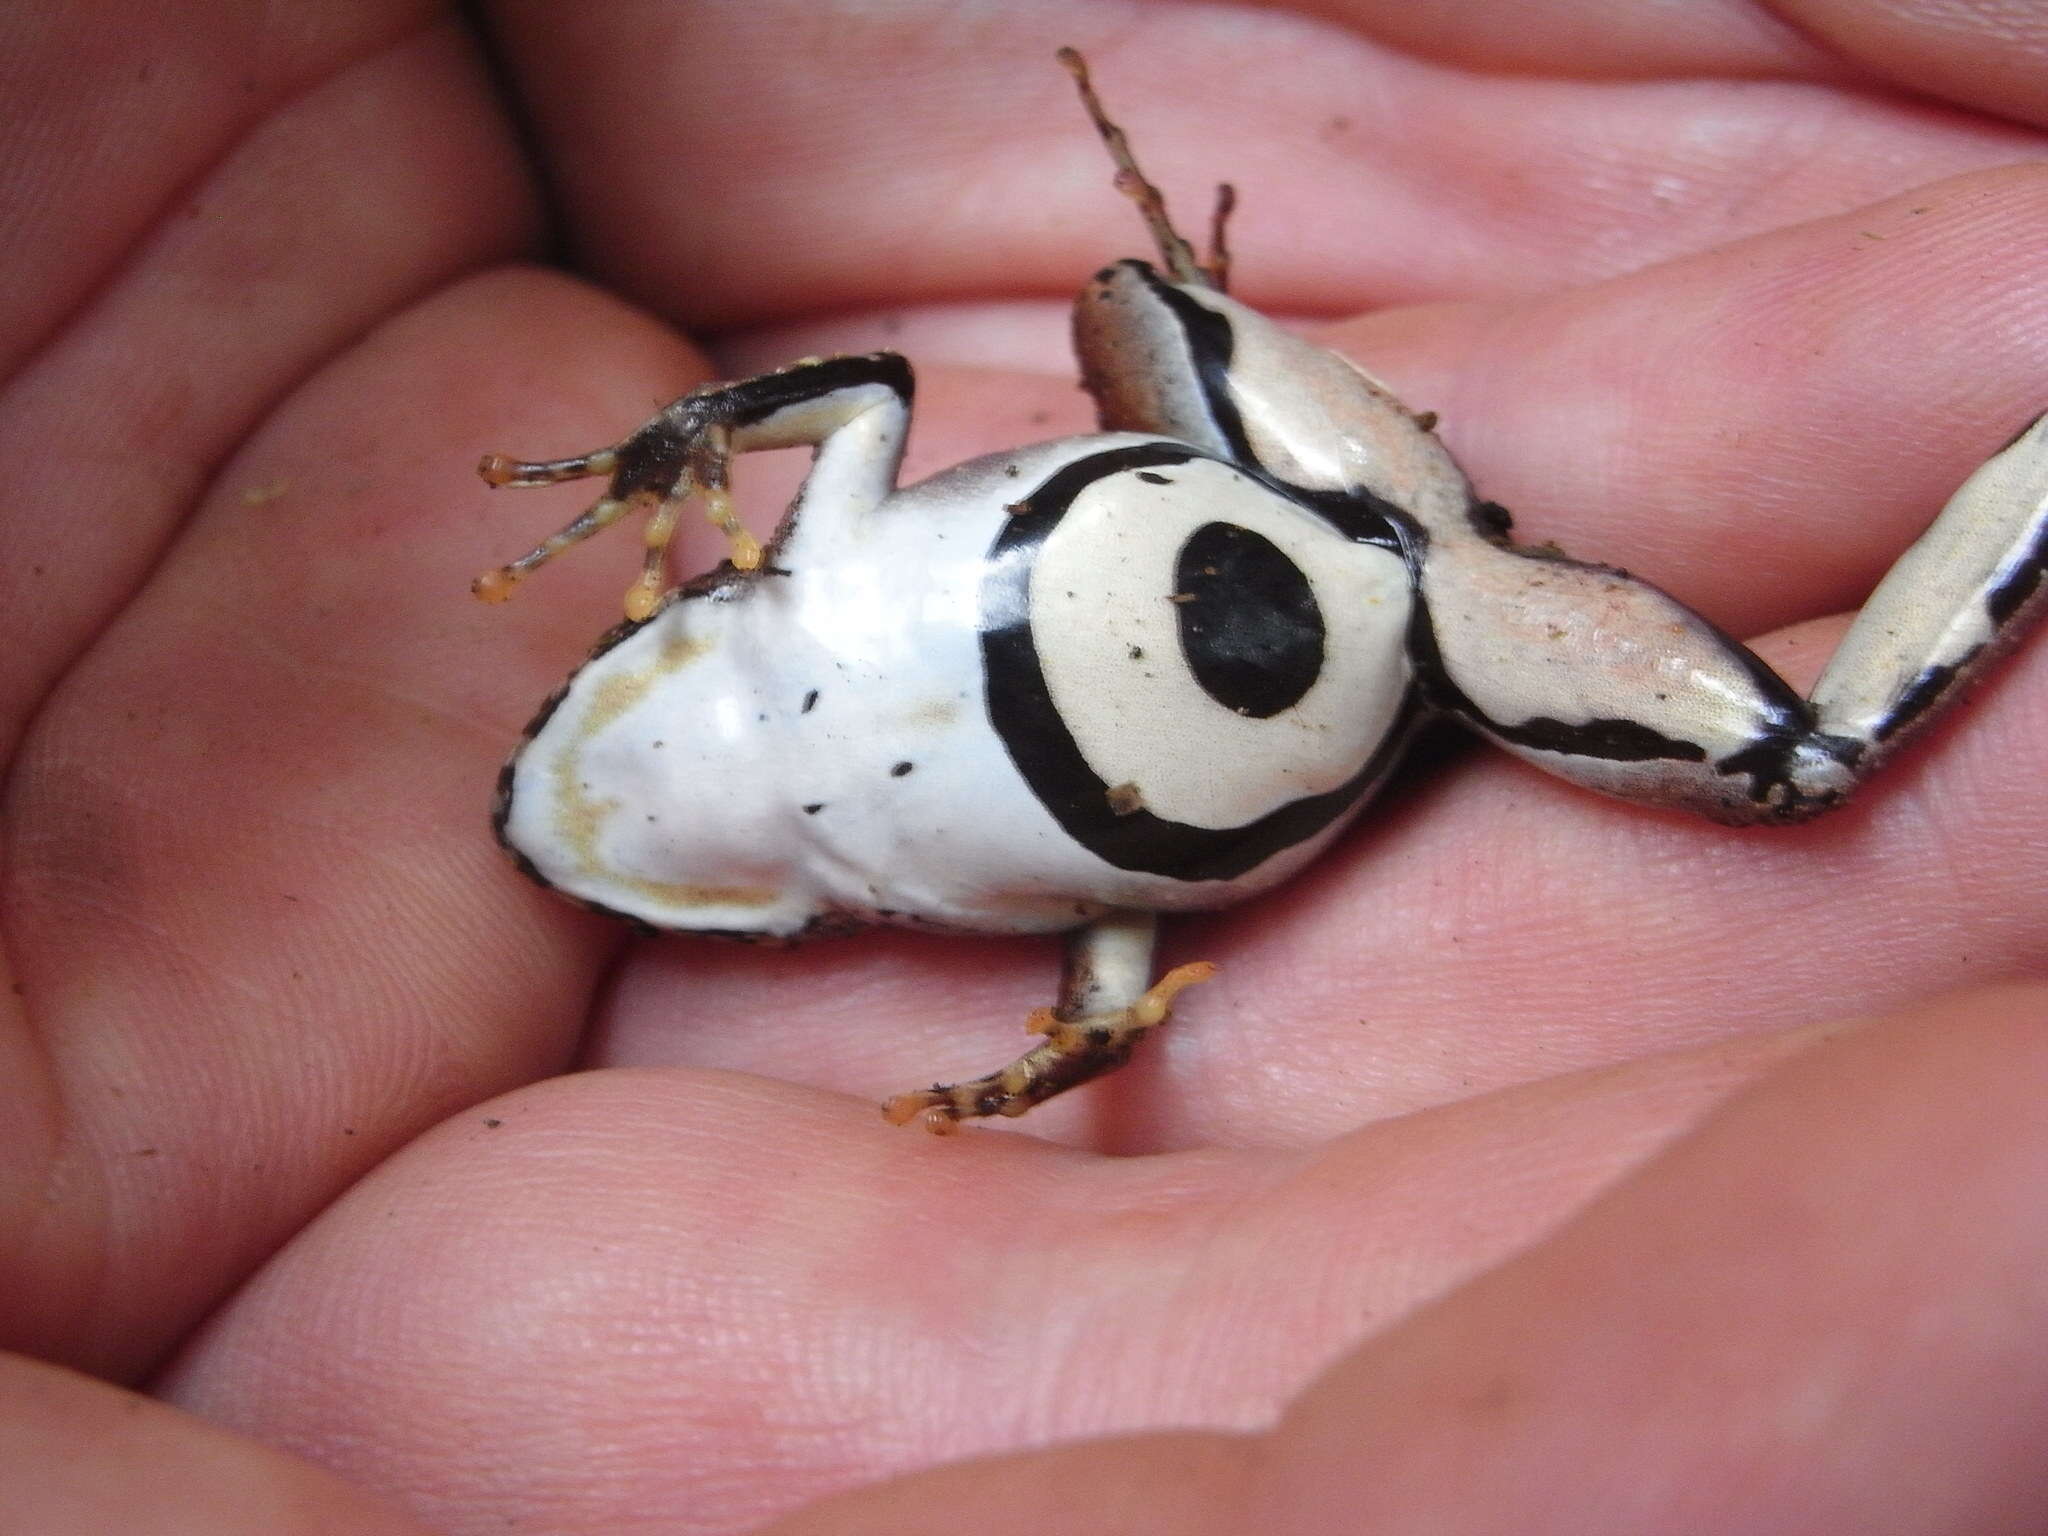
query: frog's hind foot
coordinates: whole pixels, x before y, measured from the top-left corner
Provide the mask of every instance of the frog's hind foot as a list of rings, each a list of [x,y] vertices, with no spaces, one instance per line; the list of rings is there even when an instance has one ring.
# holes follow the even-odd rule
[[[962,1120],[996,1115],[1015,1117],[1050,1098],[1123,1065],[1142,1037],[1167,1020],[1175,997],[1187,987],[1211,978],[1216,968],[1207,961],[1175,967],[1125,1008],[1070,1018],[1053,1009],[1036,1010],[1026,1024],[1044,1040],[1000,1070],[975,1079],[897,1094],[882,1105],[884,1118],[899,1126],[919,1119],[926,1129],[940,1134],[952,1132]]]
[[[694,393],[664,410],[619,444],[568,459],[529,462],[494,453],[483,456],[477,470],[490,486],[532,487],[592,476],[610,476],[608,491],[574,520],[517,559],[476,578],[471,590],[484,601],[503,602],[526,575],[573,545],[591,537],[635,510],[649,513],[641,573],[624,596],[626,617],[638,621],[651,616],[666,588],[666,561],[683,503],[694,493],[701,496],[708,518],[727,535],[732,565],[746,571],[761,563],[761,546],[735,517],[727,487],[730,445],[723,425],[702,422],[684,407],[699,397]]]
[[[698,495],[708,519],[727,536],[730,565],[743,572],[762,568],[764,548],[736,517],[729,489],[729,462],[736,453],[809,445],[821,456],[845,434],[845,446],[832,457],[834,474],[848,506],[875,505],[892,490],[901,456],[913,386],[908,364],[893,352],[860,356],[808,359],[750,379],[701,386],[669,404],[621,443],[577,457],[530,462],[490,453],[479,463],[479,473],[492,487],[548,485],[575,478],[610,476],[607,492],[579,517],[523,556],[476,579],[471,590],[487,601],[503,601],[530,571],[636,509],[650,512],[641,574],[625,595],[626,616],[637,621],[651,616],[667,590],[666,559],[682,504]]]

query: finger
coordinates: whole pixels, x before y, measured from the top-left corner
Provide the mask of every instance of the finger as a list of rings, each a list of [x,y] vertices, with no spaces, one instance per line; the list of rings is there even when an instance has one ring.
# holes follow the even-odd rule
[[[1658,13],[1622,0],[1550,0],[1518,8],[1511,28],[1481,10],[1457,5],[1392,4],[1384,0],[1309,0],[1300,9],[1364,31],[1435,60],[1477,70],[1629,77],[1675,74],[1722,75],[1741,78],[1790,73],[1867,88],[1869,76],[1923,95],[2040,126],[2048,124],[2048,95],[2041,87],[2048,55],[2048,23],[2032,8],[1904,3],[1876,7],[1838,0],[1798,0],[1768,7],[1706,3]]]
[[[418,28],[431,8],[388,0],[313,17],[289,34],[268,30],[242,10],[226,4],[196,4],[173,14],[138,4],[120,7],[120,26],[61,6],[11,7],[4,18],[10,152],[0,159],[14,215],[4,231],[11,281],[0,301],[6,364],[15,364],[108,277],[123,253],[163,214],[178,191],[296,92]]]
[[[487,608],[468,597],[468,580],[526,538],[473,475],[484,447],[609,437],[668,382],[688,383],[694,359],[644,322],[562,280],[516,272],[476,278],[393,320],[297,392],[239,457],[140,595],[46,706],[9,787],[5,903],[25,1025],[10,1045],[28,1071],[9,1079],[7,1194],[26,1240],[9,1252],[9,1329],[24,1343],[112,1371],[136,1369],[358,1172],[452,1109],[560,1067],[573,1047],[614,930],[536,891],[493,847],[487,818],[498,765],[529,714],[617,608],[629,571],[563,569],[559,602]],[[581,345],[593,363],[557,388],[562,358]],[[556,520],[560,507],[538,495],[524,515]],[[252,483],[277,490],[259,507],[239,494]]]
[[[247,36],[231,7],[125,7],[126,21],[109,27],[104,9],[70,27],[66,6],[10,7],[9,25],[39,32],[22,54],[0,45],[9,70],[39,76],[0,174],[33,180],[33,195],[9,200],[25,217],[11,222],[4,336],[37,343],[16,352],[0,394],[0,456],[11,478],[0,589],[10,642],[0,660],[0,753],[11,753],[35,705],[142,582],[233,447],[305,375],[392,309],[485,261],[510,255],[530,231],[531,205],[471,46],[452,25],[429,25],[404,4],[341,8],[279,43],[275,34]],[[245,480],[232,488],[259,506],[275,487]]]
[[[845,1496],[772,1527],[775,1536],[939,1533],[969,1506],[989,1534],[1113,1530],[1087,1512],[1157,1509],[1166,1517],[1136,1529],[1200,1536],[1248,1528],[1299,1536],[1357,1530],[1361,1510],[1383,1529],[1599,1533],[1667,1529],[1745,1533],[1884,1529],[1902,1534],[2035,1529],[2048,1517],[2048,1484],[2038,1456],[2039,1405],[2048,1388],[2036,1342],[2048,1318],[2048,1231],[2037,1194],[2048,1163],[2036,1088],[2048,1070],[2048,1001],[2038,992],[1976,993],[1816,1049],[1746,1094],[1554,1237],[1368,1343],[1324,1376],[1258,1444],[1179,1436],[1108,1441],[950,1469]]]
[[[1380,1509],[1440,1509],[1454,1488],[1461,1530],[1567,1531],[1642,1529],[1954,1531],[2037,1528],[2048,1515],[2036,1416],[2048,1384],[2035,1342],[2048,1318],[2048,1228],[2038,1196],[2048,1165],[2038,1090],[2048,1066],[2048,996],[2034,988],[1968,993],[1814,1052],[1750,1093],[1551,1242],[1371,1345],[1311,1391],[1282,1424],[1261,1480],[1281,1528],[1332,1529],[1314,1510],[1370,1488]],[[1357,1450],[1376,1450],[1364,1477]]]
[[[1870,7],[1846,0],[1789,0],[1776,8],[1789,23],[1879,76],[1940,98],[2035,125],[2048,124],[2048,19],[2037,8],[1919,3]]]
[[[1055,1438],[1166,1424],[1259,1425],[1338,1349],[1533,1241],[1798,1041],[1774,1039],[1552,1084],[1379,1127],[1304,1154],[1102,1160],[983,1130],[943,1140],[884,1127],[872,1107],[725,1073],[600,1072],[559,1079],[457,1118],[353,1191],[236,1298],[163,1384],[174,1399],[230,1426],[249,1427],[423,1513],[459,1506],[470,1519],[520,1522],[545,1507],[551,1530],[609,1532],[653,1510],[691,1532],[737,1532],[817,1494],[929,1461]]]
[[[1448,68],[1381,41],[1376,14],[1353,28],[1276,9],[1069,3],[1014,12],[1000,28],[940,3],[834,11],[780,3],[691,7],[642,4],[579,15],[533,5],[502,10],[501,31],[522,95],[549,139],[581,252],[609,282],[696,327],[754,325],[866,306],[1070,291],[1075,274],[1132,251],[1136,222],[1107,186],[1107,165],[1050,56],[1063,43],[1088,51],[1113,109],[1192,225],[1219,179],[1237,183],[1244,201],[1234,232],[1243,293],[1274,309],[1329,313],[1427,299],[1520,293],[1591,280],[1969,169],[2038,154],[2038,135],[2008,126],[1934,115],[1902,98],[1821,89],[1806,79],[1737,79],[1584,82]],[[1793,42],[1789,54],[1739,72],[1802,74],[1815,51]],[[1710,41],[1690,68],[1722,68],[1730,45]],[[1778,51],[1785,32],[1775,41],[1743,44],[1755,61]]]
[[[426,1528],[319,1470],[135,1394],[43,1364],[10,1357],[0,1361],[0,1483],[8,1488],[8,1522],[13,1529],[41,1536],[98,1536],[113,1529],[139,1536],[177,1536],[200,1531],[236,1536],[423,1536]]]
[[[940,1536],[945,1510],[974,1509],[977,1527],[995,1536],[1032,1536],[1051,1530],[1066,1536],[1233,1536],[1248,1530],[1272,1531],[1262,1511],[1249,1507],[1245,1489],[1262,1446],[1258,1438],[1201,1430],[1171,1430],[1064,1444],[1026,1456],[971,1460],[943,1465],[916,1476],[838,1496],[750,1534],[760,1536]]]
[[[1854,606],[1964,477],[2048,402],[2048,277],[2013,254],[2048,238],[2048,172],[2037,164],[1958,178],[1842,215],[1818,219],[1571,293],[1511,304],[1446,306],[1368,317],[1328,329],[1324,337],[1389,380],[1412,404],[1439,412],[1444,434],[1483,494],[1510,507],[1525,542],[1558,541],[1575,554],[1621,565],[1669,588],[1733,633],[1745,635]]]
[[[1798,76],[1826,79],[1843,71],[1825,48],[1785,23],[1770,8],[1718,3],[1692,5],[1659,17],[1623,0],[1542,0],[1518,8],[1512,28],[1453,4],[1393,5],[1381,0],[1302,0],[1295,10],[1368,33],[1440,62],[1483,71],[1560,73],[1576,78],[1645,78],[1663,75]]]

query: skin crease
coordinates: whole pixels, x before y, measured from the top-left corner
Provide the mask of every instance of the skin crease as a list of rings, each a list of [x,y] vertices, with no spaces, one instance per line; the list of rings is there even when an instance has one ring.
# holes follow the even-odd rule
[[[1624,0],[1533,6],[1509,56],[1457,6],[741,4],[483,7],[518,131],[464,21],[392,0],[297,14],[133,3],[112,27],[49,3],[0,16],[10,287],[1,429],[16,471],[0,568],[0,718],[8,744],[0,920],[11,983],[0,1056],[0,1482],[34,1531],[939,1532],[1499,1531],[1978,1532],[2047,1524],[2048,1218],[2046,918],[2048,647],[2036,642],[1844,813],[1793,831],[1738,833],[1597,801],[1502,758],[1429,746],[1372,820],[1294,886],[1243,911],[1173,925],[1165,957],[1223,964],[1129,1070],[1009,1126],[942,1141],[883,1127],[875,1099],[1007,1058],[1055,975],[1048,945],[887,934],[782,953],[623,937],[520,881],[482,828],[492,774],[527,715],[617,610],[633,541],[605,540],[494,610],[463,597],[466,580],[566,516],[581,490],[489,497],[470,472],[479,452],[570,453],[618,435],[695,379],[819,350],[914,342],[921,390],[910,472],[1087,422],[1057,341],[1065,297],[1103,261],[1143,249],[1050,51],[1079,45],[1150,168],[1185,211],[1235,179],[1239,296],[1304,317],[1444,421],[1445,437],[1524,533],[1650,574],[1808,680],[1853,601],[1959,478],[2048,401],[2048,195],[2038,35],[1958,6],[1692,6],[1684,28],[1643,36]]]

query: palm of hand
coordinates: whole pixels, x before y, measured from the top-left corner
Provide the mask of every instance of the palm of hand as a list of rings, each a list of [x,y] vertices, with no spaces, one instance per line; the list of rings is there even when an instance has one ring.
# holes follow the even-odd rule
[[[2040,966],[2047,796],[2031,771],[2048,736],[2048,669],[2031,653],[1851,811],[1796,833],[1738,834],[1611,806],[1479,755],[1418,776],[1311,874],[1274,900],[1178,929],[1177,947],[1225,966],[1135,1067],[1003,1134],[942,1143],[880,1126],[873,1099],[1003,1060],[1053,976],[1043,945],[883,936],[786,952],[634,944],[521,883],[480,824],[495,760],[612,609],[630,557],[601,547],[550,572],[510,610],[472,608],[462,584],[560,508],[483,499],[466,474],[482,448],[568,453],[614,435],[709,369],[643,315],[561,276],[500,265],[530,239],[530,191],[459,36],[321,38],[330,75],[208,162],[209,122],[161,144],[157,181],[128,195],[145,242],[85,301],[51,270],[45,343],[17,376],[16,463],[60,462],[9,578],[41,617],[10,666],[9,949],[18,981],[10,1199],[27,1218],[7,1281],[24,1350],[132,1376],[202,1323],[164,1380],[171,1397],[401,1496],[449,1530],[550,1510],[554,1528],[732,1531],[826,1491],[965,1453],[1155,1424],[1257,1427],[1364,1333],[1409,1320],[1323,1380],[1266,1454],[1311,1489],[1318,1432],[1427,1449],[1363,1489],[1395,1508],[1427,1465],[1480,1502],[1567,1451],[1548,1415],[1489,1397],[1521,1316],[1599,1317],[1670,1346],[1746,1324],[1761,1379],[1821,1309],[1881,1331],[1900,1302],[1827,1241],[1911,1226],[1914,1193],[1951,1212],[1950,1268],[2010,1266],[2039,1216],[1973,1262],[1964,1211],[2006,1211],[2022,1167],[2027,995],[1840,1042],[1768,1082],[1584,1217],[1580,1208],[1837,1020]],[[1908,102],[1772,25],[1710,20],[1631,75],[1556,15],[1518,61],[1472,58],[1472,39],[1391,37],[1282,14],[1165,13],[1111,51],[1099,5],[989,39],[933,13],[799,29],[760,4],[598,23],[517,12],[502,35],[588,270],[660,310],[719,329],[718,373],[894,341],[923,363],[912,472],[1086,421],[1051,352],[1057,292],[1137,243],[1050,50],[1080,43],[1154,173],[1182,192],[1237,178],[1242,294],[1280,312],[1373,313],[1330,334],[1443,420],[1468,469],[1539,538],[1651,574],[1739,633],[1848,608],[1961,474],[2039,402],[2041,285],[2020,252],[2048,212],[2037,131]],[[2045,116],[1992,45],[1810,18],[1873,70],[1973,108]],[[1161,1531],[1192,1490],[1240,1486],[1210,1440],[1181,1437],[1074,1463],[1074,1488],[1123,1477]],[[1685,1468],[1704,1405],[1660,1415],[1597,1383],[1571,1402],[1575,1453]],[[1024,1462],[1019,1484],[960,1485],[1029,1526],[1061,1486]],[[1834,634],[1820,619],[1761,647],[1803,684]],[[1660,1333],[1663,1291],[1615,1289],[1621,1251],[1698,1303]],[[1603,79],[1540,79],[1546,46]],[[156,206],[197,166],[207,177],[178,214]],[[1996,1459],[1978,1421],[1955,1417],[1957,1442]],[[1428,1306],[1543,1237],[1536,1254]]]

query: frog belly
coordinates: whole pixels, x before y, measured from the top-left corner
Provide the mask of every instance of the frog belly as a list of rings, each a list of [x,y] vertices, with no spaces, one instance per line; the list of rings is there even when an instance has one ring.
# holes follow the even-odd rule
[[[1116,905],[1188,904],[1187,883],[1121,872],[1074,843],[1021,779],[988,720],[974,629],[921,626],[884,647],[871,634],[835,632],[830,611],[794,578],[753,586],[735,600],[680,599],[587,664],[539,722],[508,770],[499,835],[538,879],[573,898],[666,929],[776,938],[873,920],[986,932],[1059,932]],[[858,587],[858,573],[840,562],[834,585]]]

